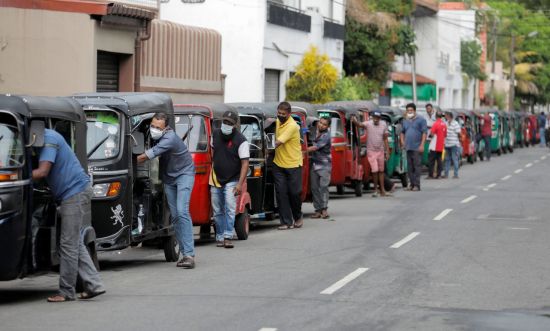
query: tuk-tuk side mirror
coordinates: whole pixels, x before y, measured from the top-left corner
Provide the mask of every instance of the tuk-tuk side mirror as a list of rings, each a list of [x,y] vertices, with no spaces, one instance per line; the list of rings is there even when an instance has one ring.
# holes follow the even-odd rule
[[[270,149],[275,149],[275,141],[276,143],[275,133],[268,133],[267,135],[266,133],[266,138],[267,148]]]
[[[44,147],[45,121],[35,120],[31,122],[28,139],[29,143],[27,147]]]
[[[136,155],[144,154],[145,150],[145,140],[144,133],[139,131],[136,131],[131,134],[132,140],[132,153]]]

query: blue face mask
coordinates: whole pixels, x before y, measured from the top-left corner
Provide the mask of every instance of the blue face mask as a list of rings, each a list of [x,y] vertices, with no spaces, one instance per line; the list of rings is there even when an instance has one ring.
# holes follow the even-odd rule
[[[225,135],[230,135],[233,131],[233,126],[222,123],[221,128],[222,133]]]

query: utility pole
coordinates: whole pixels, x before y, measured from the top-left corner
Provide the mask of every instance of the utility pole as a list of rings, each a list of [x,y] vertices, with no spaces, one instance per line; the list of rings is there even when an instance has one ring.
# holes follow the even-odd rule
[[[513,30],[511,32],[510,57],[510,82],[509,101],[509,105],[508,110],[513,112],[514,108],[515,88],[515,73],[514,69],[515,65],[515,58],[514,54],[515,44],[515,36]]]
[[[493,18],[492,33],[492,38],[493,46],[492,57],[491,78],[490,106],[493,107],[495,102],[495,86],[494,88],[495,82],[495,68],[496,60],[497,46],[496,25],[496,17]]]
[[[417,94],[416,73],[416,55],[414,52],[411,56],[410,54],[411,60],[411,77],[412,77],[411,81],[412,85],[413,103],[417,105]],[[408,19],[409,26],[413,29],[412,18],[412,16],[409,16]]]

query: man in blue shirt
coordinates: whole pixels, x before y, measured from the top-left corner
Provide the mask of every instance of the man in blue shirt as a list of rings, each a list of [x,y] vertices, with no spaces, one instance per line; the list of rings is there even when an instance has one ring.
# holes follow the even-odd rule
[[[195,261],[193,225],[189,210],[189,204],[194,182],[195,170],[193,161],[185,143],[183,141],[168,124],[167,114],[161,113],[156,113],[153,118],[150,125],[150,131],[151,137],[155,142],[154,146],[142,154],[138,156],[138,163],[140,163],[160,156],[160,170],[162,174],[165,192],[171,215],[176,237],[178,241],[183,256],[176,266],[189,269],[195,268]]]
[[[408,175],[410,182],[409,190],[414,191],[420,191],[421,162],[421,158],[424,151],[424,144],[426,139],[427,127],[427,121],[421,116],[417,116],[416,111],[416,105],[413,103],[409,103],[406,107],[406,118],[403,123],[403,128],[401,134],[401,143],[405,148],[407,152]]]
[[[546,147],[546,141],[545,137],[546,129],[546,117],[543,112],[542,111],[538,117],[539,132],[540,138],[540,147]]]
[[[80,294],[79,299],[89,299],[105,292],[102,282],[83,241],[80,237],[80,231],[83,224],[91,224],[91,204],[92,190],[90,184],[90,180],[73,152],[62,136],[54,130],[46,129],[44,135],[45,145],[40,149],[39,167],[32,172],[33,181],[45,178],[54,197],[60,205],[61,221],[60,244],[60,272],[59,293],[53,296],[48,297],[48,302],[58,302],[71,301],[75,299],[75,288],[78,274],[80,276],[85,287],[84,292]]]

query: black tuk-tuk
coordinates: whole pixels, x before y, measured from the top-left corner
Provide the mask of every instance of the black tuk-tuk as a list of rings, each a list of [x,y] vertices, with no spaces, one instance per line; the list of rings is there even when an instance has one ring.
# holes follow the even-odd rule
[[[32,183],[32,170],[38,166],[38,151],[32,149],[44,146],[44,129],[49,128],[58,131],[73,149],[85,170],[87,165],[86,150],[86,131],[85,116],[79,104],[70,98],[20,96],[0,95],[0,276],[0,280],[10,280],[40,271],[49,271],[54,266],[58,265],[59,222],[56,204],[45,182]],[[90,225],[83,224],[82,237],[88,248],[93,261],[97,264],[97,256],[95,250],[95,231]]]
[[[179,253],[163,189],[158,158],[137,165],[137,156],[153,145],[149,135],[149,125],[155,113],[168,114],[169,124],[174,129],[173,105],[170,96],[158,93],[96,93],[73,96],[82,106],[85,111],[88,129],[87,140],[87,155],[89,162],[89,172],[93,180],[93,196],[92,200],[93,226],[97,234],[97,250],[118,250],[141,243],[160,246],[164,249],[166,261],[171,262],[177,261]]]

